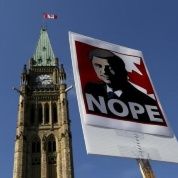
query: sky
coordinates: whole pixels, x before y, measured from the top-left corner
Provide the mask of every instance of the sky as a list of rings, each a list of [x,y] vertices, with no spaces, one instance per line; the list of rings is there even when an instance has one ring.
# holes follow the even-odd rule
[[[20,77],[23,67],[33,55],[38,41],[40,29],[42,25],[47,26],[48,32],[55,55],[64,66],[67,74],[67,84],[74,86],[68,37],[68,32],[71,31],[112,43],[140,50],[142,51],[154,85],[168,119],[177,138],[178,136],[178,108],[177,110],[178,92],[178,56],[176,52],[178,47],[178,12],[177,10],[178,4],[177,0],[166,1],[158,0],[133,0],[92,0],[88,1],[80,0],[20,0],[16,1],[12,0],[0,0],[0,83],[0,105],[1,111],[0,138],[1,142],[0,147],[0,178],[12,178],[14,146],[15,135],[17,116],[18,94],[12,90],[13,86],[19,87]],[[75,87],[68,94],[73,144],[74,170],[76,178],[119,178],[140,178],[142,177],[135,159],[91,155],[87,155],[81,126],[75,91]],[[157,161],[150,161],[156,177],[163,178],[178,177],[178,173],[177,164]],[[58,15],[58,20],[45,21],[42,16],[43,12],[54,13]]]

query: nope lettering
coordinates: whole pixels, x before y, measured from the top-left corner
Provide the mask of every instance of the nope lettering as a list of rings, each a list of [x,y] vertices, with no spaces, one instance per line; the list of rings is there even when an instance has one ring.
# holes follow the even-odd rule
[[[146,111],[148,115],[150,121],[157,122],[163,122],[163,120],[159,117],[161,117],[158,109],[157,106],[151,105],[142,105],[138,103],[134,102],[128,102],[127,104],[122,101],[118,99],[111,99],[107,101],[107,103],[105,102],[104,97],[100,96],[98,96],[98,99],[94,98],[93,95],[89,94],[86,94],[86,99],[88,107],[89,110],[94,112],[96,107],[100,112],[104,114],[108,114],[107,108],[110,110],[108,111],[115,115],[121,117],[125,117],[131,114],[133,118],[134,119],[138,120],[140,115],[144,114]],[[119,105],[120,109],[118,111],[117,107],[114,106]]]

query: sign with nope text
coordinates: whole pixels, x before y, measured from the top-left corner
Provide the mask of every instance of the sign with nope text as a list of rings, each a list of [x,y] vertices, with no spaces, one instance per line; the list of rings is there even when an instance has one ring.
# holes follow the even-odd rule
[[[86,124],[98,127],[109,128],[150,134],[155,135],[161,135],[169,137],[172,137],[172,133],[169,127],[164,113],[161,106],[157,95],[155,91],[148,71],[143,58],[142,52],[137,50],[132,49],[113,44],[70,32],[70,43],[74,75],[76,87],[79,109],[82,120]]]

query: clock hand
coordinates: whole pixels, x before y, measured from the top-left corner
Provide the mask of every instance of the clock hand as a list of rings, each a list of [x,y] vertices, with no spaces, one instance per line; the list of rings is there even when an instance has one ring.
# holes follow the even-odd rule
[[[51,82],[51,79],[43,79],[43,81],[46,80],[50,80]]]

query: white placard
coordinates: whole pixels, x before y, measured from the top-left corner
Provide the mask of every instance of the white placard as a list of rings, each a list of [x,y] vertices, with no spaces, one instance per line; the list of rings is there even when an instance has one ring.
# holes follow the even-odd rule
[[[169,126],[166,118],[154,89],[147,69],[144,62],[142,53],[139,51],[123,47],[91,38],[85,36],[70,32],[69,35],[72,61],[77,97],[86,147],[87,153],[92,154],[133,158],[156,160],[178,163],[178,143]],[[124,67],[127,72],[127,77],[129,84],[133,86],[135,90],[144,93],[145,98],[144,103],[139,101],[140,100],[134,102],[132,96],[130,101],[121,99],[121,95],[125,92],[124,89],[117,91],[118,97],[113,99],[106,99],[103,94],[103,91],[98,92],[100,85],[104,85],[104,81],[98,80],[93,67],[94,63],[90,52],[98,48],[110,51],[118,56],[124,61]],[[104,67],[109,67],[106,69],[111,71],[112,66],[108,65],[108,61],[104,60]],[[139,116],[145,114],[144,112],[149,113],[147,119],[145,120]],[[147,99],[147,97],[152,98],[150,102],[154,101],[151,105]],[[121,110],[117,109],[116,105],[120,105]],[[139,76],[143,79],[140,81],[138,80]],[[107,103],[107,106],[103,105],[102,102]],[[87,87],[92,83],[88,90]],[[94,93],[91,89],[95,88]],[[108,106],[109,108],[112,111],[108,111]],[[97,57],[97,61],[101,56]],[[118,116],[118,112],[121,116]],[[133,119],[137,117],[139,119]],[[103,63],[101,63],[102,68]],[[109,79],[109,77],[104,79]]]

